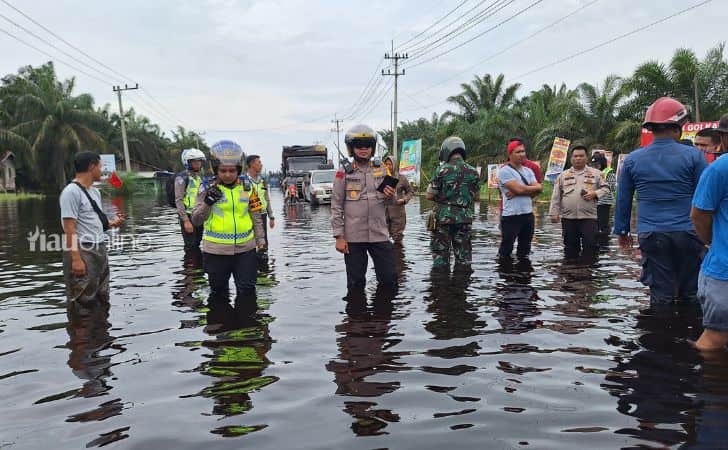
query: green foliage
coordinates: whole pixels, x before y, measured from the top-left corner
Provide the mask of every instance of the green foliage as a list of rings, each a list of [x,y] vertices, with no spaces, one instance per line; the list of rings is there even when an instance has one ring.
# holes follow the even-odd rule
[[[115,154],[122,168],[124,159],[119,114],[111,112],[111,106],[107,104],[102,108],[95,108],[93,96],[74,93],[75,78],[62,81],[57,79],[53,63],[49,62],[39,67],[27,66],[20,68],[16,74],[8,74],[0,80],[0,149],[9,149],[15,152],[17,168],[17,185],[22,188],[57,193],[73,175],[72,159],[74,154],[80,151],[92,151]],[[208,148],[196,133],[187,131],[179,127],[170,140],[158,126],[131,108],[124,114],[127,130],[130,159],[144,170],[177,170],[182,166],[179,160],[181,149],[191,147]],[[140,188],[132,176],[125,181],[120,193],[127,194]]]
[[[545,167],[553,140],[557,136],[584,143],[589,146],[600,144],[616,154],[630,151],[638,146],[641,132],[641,122],[648,106],[658,98],[667,95],[675,97],[694,111],[694,83],[698,86],[701,120],[717,120],[721,114],[728,111],[728,62],[724,55],[725,44],[713,47],[701,61],[691,50],[677,49],[668,66],[654,61],[641,64],[628,79],[610,74],[599,84],[582,83],[572,90],[564,84],[560,86],[544,86],[518,98],[519,84],[507,85],[504,75],[476,75],[471,82],[461,84],[461,93],[446,98],[455,108],[441,115],[433,114],[430,120],[423,118],[398,124],[398,141],[422,139],[422,179],[427,180],[436,166],[440,144],[449,135],[459,135],[466,143],[469,163],[481,166],[506,160],[505,146],[509,138],[517,136],[525,140],[529,158],[538,161]],[[391,149],[392,132],[383,132],[383,136]]]

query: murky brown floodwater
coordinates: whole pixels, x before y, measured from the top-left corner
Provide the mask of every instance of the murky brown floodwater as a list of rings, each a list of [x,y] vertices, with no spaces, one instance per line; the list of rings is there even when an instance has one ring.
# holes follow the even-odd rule
[[[430,276],[430,257],[422,217],[428,206],[415,200],[408,207],[409,222],[405,249],[399,256],[402,288],[392,301],[378,294],[372,282],[368,302],[345,302],[344,258],[336,253],[330,235],[328,206],[312,210],[306,205],[283,208],[279,193],[272,198],[280,221],[271,234],[271,274],[259,281],[260,316],[254,323],[235,323],[225,311],[209,311],[203,307],[209,289],[201,272],[184,266],[180,238],[174,212],[148,197],[116,202],[131,218],[122,233],[149,241],[150,249],[117,251],[112,254],[112,308],[84,321],[66,316],[59,252],[29,254],[26,236],[37,225],[48,233],[60,231],[56,199],[0,204],[0,449],[111,447],[140,449],[171,448],[324,448],[339,449],[402,448],[431,449],[454,448],[715,448],[728,445],[728,363],[703,360],[685,341],[701,331],[689,314],[658,318],[639,311],[646,306],[646,292],[637,281],[639,268],[635,254],[624,254],[612,245],[595,266],[562,263],[558,228],[540,218],[532,263],[506,267],[495,263],[498,235],[495,208],[482,203],[475,227],[474,274],[445,280]]]

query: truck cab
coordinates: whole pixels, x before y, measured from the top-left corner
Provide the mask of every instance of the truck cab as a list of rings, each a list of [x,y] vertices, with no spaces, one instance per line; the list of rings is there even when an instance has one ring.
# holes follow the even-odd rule
[[[336,170],[332,169],[328,169],[324,170],[314,170],[310,171],[310,175],[304,189],[304,197],[306,201],[310,202],[312,206],[316,206],[320,204],[331,204],[331,199],[334,179]]]

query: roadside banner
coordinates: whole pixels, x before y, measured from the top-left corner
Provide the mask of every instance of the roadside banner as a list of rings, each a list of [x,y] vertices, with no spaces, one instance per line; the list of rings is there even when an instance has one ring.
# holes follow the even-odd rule
[[[408,181],[416,185],[420,184],[421,151],[422,143],[421,138],[416,140],[403,141],[402,145],[401,156],[399,160],[399,173],[407,177]]]
[[[718,128],[718,121],[706,121],[708,122],[685,123],[682,128],[682,139],[688,139],[693,141],[698,131],[708,128]],[[640,146],[643,147],[648,145],[653,141],[653,136],[651,132],[643,128],[642,129],[640,141]]]
[[[114,154],[100,154],[100,158],[102,165],[102,176],[107,176],[116,171],[116,163]]]
[[[566,162],[570,140],[558,137],[556,137],[551,150],[545,176],[552,182],[553,182],[560,173],[562,173]]]
[[[498,189],[498,176],[497,176],[500,165],[498,164],[488,164],[487,168],[488,172],[488,183],[487,185],[488,189]]]

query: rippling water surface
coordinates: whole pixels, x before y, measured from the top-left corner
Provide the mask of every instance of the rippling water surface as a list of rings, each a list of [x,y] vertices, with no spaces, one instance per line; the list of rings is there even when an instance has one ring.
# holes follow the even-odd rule
[[[175,212],[146,197],[112,202],[131,216],[122,231],[124,248],[111,252],[111,308],[85,317],[68,317],[64,303],[60,252],[29,253],[26,237],[38,227],[48,233],[60,232],[56,199],[0,203],[0,448],[17,449],[107,447],[112,448],[347,448],[351,449],[390,448],[716,448],[728,445],[728,365],[722,355],[706,361],[686,343],[700,334],[699,322],[689,310],[658,317],[644,311],[648,296],[638,281],[638,255],[622,252],[612,243],[596,264],[565,264],[561,258],[560,229],[540,217],[531,263],[496,264],[498,239],[496,207],[481,203],[474,229],[474,274],[445,276],[430,273],[431,261],[423,219],[429,205],[415,199],[409,206],[405,249],[396,253],[402,288],[393,298],[375,290],[372,272],[367,298],[345,302],[344,258],[335,252],[330,232],[328,207],[284,206],[276,191],[277,227],[271,231],[271,272],[259,278],[259,316],[253,321],[239,322],[226,311],[206,309],[208,287],[194,260],[184,260]]]

